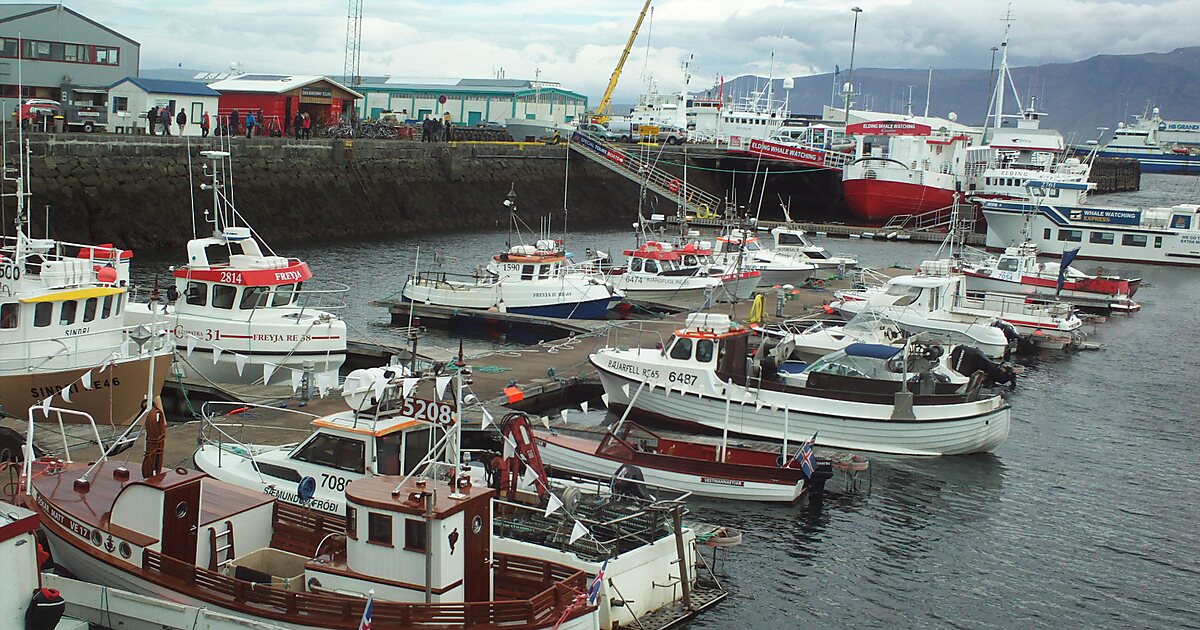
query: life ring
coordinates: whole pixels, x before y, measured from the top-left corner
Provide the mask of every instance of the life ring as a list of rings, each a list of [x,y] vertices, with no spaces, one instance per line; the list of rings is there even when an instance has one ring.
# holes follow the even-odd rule
[[[678,192],[680,188],[680,182],[676,179],[672,179],[669,184],[668,187],[671,192]]]
[[[711,211],[710,207],[706,204],[702,203],[697,206],[697,214],[698,218],[707,219],[711,218],[715,218],[716,214]]]

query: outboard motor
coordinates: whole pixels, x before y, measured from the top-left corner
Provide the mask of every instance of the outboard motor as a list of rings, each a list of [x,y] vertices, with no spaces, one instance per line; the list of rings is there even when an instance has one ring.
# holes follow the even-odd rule
[[[807,492],[811,499],[819,500],[823,498],[825,489],[826,482],[833,477],[833,469],[832,460],[825,458],[815,458],[815,467],[811,476],[806,481]]]
[[[959,345],[952,350],[950,358],[952,369],[965,376],[969,376],[981,370],[985,375],[989,385],[1002,384],[1008,384],[1010,388],[1015,388],[1016,380],[1015,372],[1010,366],[996,363],[987,358],[980,350],[969,346]]]
[[[1005,354],[1006,360],[1015,349],[1019,347],[1021,338],[1015,327],[1009,322],[1002,320],[998,320],[991,325],[1002,331],[1008,342],[1008,349]]]

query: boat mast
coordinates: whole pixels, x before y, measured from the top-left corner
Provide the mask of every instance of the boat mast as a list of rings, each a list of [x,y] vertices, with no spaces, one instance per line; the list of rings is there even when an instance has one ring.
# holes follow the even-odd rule
[[[933,68],[930,66],[928,73],[927,88],[927,92],[925,105],[924,112],[924,117],[928,118],[929,114],[931,94],[932,78],[932,72]],[[911,99],[911,91],[910,93],[910,101]]]

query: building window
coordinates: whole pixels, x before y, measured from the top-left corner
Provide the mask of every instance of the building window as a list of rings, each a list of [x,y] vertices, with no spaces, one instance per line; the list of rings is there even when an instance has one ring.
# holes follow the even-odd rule
[[[384,514],[373,512],[368,512],[368,542],[381,545],[392,546],[392,515]]]
[[[1148,242],[1148,237],[1143,234],[1125,234],[1122,238],[1122,245],[1126,246],[1141,247],[1146,247]]]
[[[425,521],[412,519],[405,519],[405,549],[424,553],[428,550],[427,539],[427,525]]]
[[[124,112],[128,112],[128,97],[114,96],[112,99],[112,109],[113,113]]]
[[[1073,242],[1082,242],[1082,230],[1077,230],[1059,229],[1058,241]]]
[[[0,305],[0,329],[13,329],[18,327],[19,323],[19,303],[13,302]]]
[[[119,66],[120,49],[116,47],[100,46],[84,44],[31,40],[23,40],[23,45],[19,45],[16,38],[4,38],[1,56],[15,58],[19,49],[23,58],[32,60]]]
[[[1089,240],[1092,244],[1113,245],[1115,242],[1115,234],[1108,232],[1100,232],[1091,232]]]
[[[355,507],[351,506],[347,506],[346,510],[346,536],[350,539],[357,540],[357,511]]]

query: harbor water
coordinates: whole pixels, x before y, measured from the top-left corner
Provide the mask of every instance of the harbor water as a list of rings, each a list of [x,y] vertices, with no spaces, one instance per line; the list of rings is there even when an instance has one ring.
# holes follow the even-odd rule
[[[1010,399],[1013,422],[1008,442],[991,455],[918,459],[872,454],[871,492],[858,496],[830,496],[822,504],[785,507],[697,500],[688,505],[695,519],[740,528],[744,545],[722,554],[719,569],[732,596],[688,625],[692,628],[942,627],[987,628],[1200,627],[1200,466],[1200,425],[1196,420],[1200,392],[1195,383],[1200,354],[1200,270],[1105,264],[1105,271],[1143,276],[1142,312],[1087,327],[1102,350],[1070,355],[1051,353],[1032,358]],[[316,276],[351,285],[346,318],[353,337],[399,344],[403,338],[385,327],[387,312],[366,302],[396,293],[413,269],[416,246],[421,246],[421,268],[432,266],[437,251],[446,270],[468,273],[505,244],[505,214],[498,207],[496,232],[427,235],[365,242],[276,246],[280,253],[308,260]],[[830,251],[855,253],[866,265],[916,265],[936,252],[936,246],[864,240],[821,240]],[[1142,191],[1096,198],[1103,205],[1164,204],[1196,201],[1200,178],[1144,175]],[[633,245],[633,232],[573,231],[567,248],[581,258],[587,246],[615,253]],[[458,339],[434,335],[422,341],[424,351],[454,352]],[[490,342],[474,340],[470,352],[486,353]],[[171,258],[164,257],[149,266],[160,270]]]

